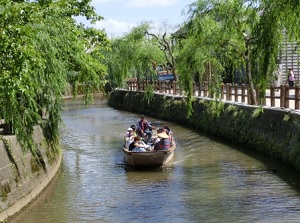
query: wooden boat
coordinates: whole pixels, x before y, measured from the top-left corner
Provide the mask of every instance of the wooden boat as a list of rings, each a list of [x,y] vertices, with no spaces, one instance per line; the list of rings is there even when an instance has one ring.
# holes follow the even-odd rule
[[[165,166],[169,164],[173,159],[174,155],[174,151],[176,148],[176,144],[174,140],[173,140],[171,148],[167,150],[160,151],[156,151],[136,152],[130,151],[126,148],[123,145],[123,150],[126,164],[130,166],[137,167],[148,167],[161,166]]]

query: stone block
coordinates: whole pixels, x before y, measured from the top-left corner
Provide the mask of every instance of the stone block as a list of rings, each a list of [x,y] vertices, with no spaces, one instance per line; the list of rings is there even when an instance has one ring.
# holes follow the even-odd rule
[[[0,209],[3,210],[7,209],[8,208],[8,204],[5,200],[4,202],[1,198],[0,203]]]
[[[30,153],[25,154],[22,158],[23,164],[26,166],[30,166],[31,164],[32,154]]]
[[[3,221],[9,217],[6,209],[1,212],[0,213],[0,222],[5,222]]]
[[[4,147],[4,145],[3,141],[0,141],[0,155],[1,153],[0,158],[0,168],[10,164],[11,162]]]
[[[13,169],[14,167],[10,164],[5,166],[1,168],[0,169],[0,182],[2,182],[12,177],[14,177],[15,174]]]
[[[12,193],[9,193],[7,197],[7,201],[10,206],[14,204],[17,201],[22,198],[22,196],[21,189],[19,188],[15,188],[15,189],[10,192]]]
[[[31,192],[33,189],[37,184],[35,180],[34,181],[34,177],[33,179],[29,179],[22,183],[22,185],[20,187],[22,195],[24,196]]]
[[[4,138],[6,138],[9,142],[10,145],[12,149],[12,154],[15,160],[18,159],[22,158],[23,154],[23,153],[22,149],[20,145],[17,141],[17,140],[16,136],[12,135],[13,136],[4,136]]]
[[[17,203],[16,201],[15,205],[14,203],[15,209],[18,213],[19,211],[24,207],[32,200],[27,198],[29,197],[23,197],[19,199]]]
[[[12,216],[17,212],[14,206],[12,206],[7,209],[7,214],[8,216]]]

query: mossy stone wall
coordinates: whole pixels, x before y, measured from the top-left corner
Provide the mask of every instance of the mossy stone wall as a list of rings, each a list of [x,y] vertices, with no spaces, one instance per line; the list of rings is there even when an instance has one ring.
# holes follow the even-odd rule
[[[50,148],[48,146],[44,137],[41,127],[35,125],[34,130],[33,139],[36,147],[40,155],[40,159],[39,161],[42,165],[36,162],[36,158],[32,155],[30,151],[24,152],[15,136],[14,135],[2,136],[3,137],[0,141],[0,222],[4,222],[11,217],[20,211],[41,193],[49,183],[58,171],[62,157],[61,150],[59,146],[55,152]]]
[[[143,114],[165,120],[174,122],[200,130],[200,131],[238,145],[242,145],[246,148],[256,150],[262,152],[278,159],[300,171],[300,117],[299,113],[278,108],[268,108],[256,106],[249,106],[240,104],[219,102],[214,100],[199,98],[194,99],[192,107],[193,112],[191,117],[187,118],[187,103],[185,97],[177,96],[157,94],[148,102],[143,92],[133,92],[125,90],[117,90],[111,93],[108,102],[111,107],[122,110]]]

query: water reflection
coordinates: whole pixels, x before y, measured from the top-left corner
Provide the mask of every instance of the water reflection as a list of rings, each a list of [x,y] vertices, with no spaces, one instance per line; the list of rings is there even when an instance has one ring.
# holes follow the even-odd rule
[[[65,124],[62,128],[63,162],[61,172],[48,190],[31,206],[12,222],[32,223],[41,222],[49,223],[82,222],[181,222],[299,222],[300,206],[299,185],[296,180],[299,175],[294,173],[285,178],[284,173],[291,171],[276,162],[256,154],[239,150],[186,128],[159,120],[151,119],[156,125],[168,124],[174,133],[177,143],[173,165],[169,167],[150,170],[137,171],[125,168],[121,148],[122,138],[128,126],[135,123],[139,120],[139,115],[116,110],[108,107],[105,99],[97,99],[96,104],[86,109],[82,101],[69,101],[65,103],[66,111],[62,114]],[[277,168],[277,174],[273,173],[272,168]]]

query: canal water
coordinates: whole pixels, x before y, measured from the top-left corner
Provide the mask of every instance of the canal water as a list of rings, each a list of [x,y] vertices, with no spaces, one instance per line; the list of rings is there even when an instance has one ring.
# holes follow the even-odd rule
[[[158,127],[167,124],[173,132],[177,143],[177,147],[173,164],[168,167],[151,170],[143,170],[137,171],[124,166],[121,147],[126,129],[132,124],[136,124],[139,119],[139,115],[113,109],[107,106],[107,100],[100,96],[95,99],[95,104],[86,108],[82,100],[70,100],[65,102],[65,110],[62,114],[64,124],[61,128],[61,142],[63,149],[63,159],[61,170],[47,189],[43,194],[11,222],[34,223],[128,223],[153,222],[192,223],[237,222],[241,223],[260,222],[271,223],[300,222],[300,202],[299,175],[290,169],[281,165],[270,159],[257,154],[248,152],[247,148],[236,147],[226,144],[187,128],[171,123],[147,117],[151,121]]]

